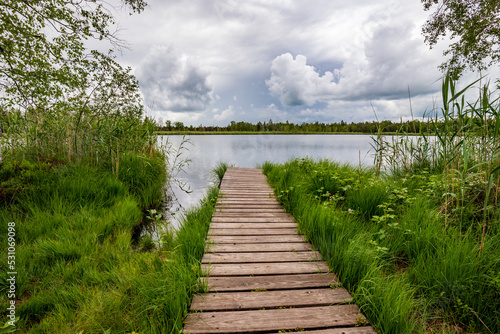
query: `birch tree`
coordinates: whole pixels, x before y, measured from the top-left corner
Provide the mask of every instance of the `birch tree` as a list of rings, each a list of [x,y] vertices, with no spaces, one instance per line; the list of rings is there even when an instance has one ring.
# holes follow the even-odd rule
[[[130,104],[137,104],[138,83],[130,73],[130,69],[125,69],[113,60],[113,52],[105,53],[86,49],[86,40],[93,39],[108,42],[111,50],[121,49],[125,44],[114,31],[115,20],[112,14],[114,7],[108,1],[100,0],[0,0],[0,109],[4,134],[11,123],[12,111],[20,111],[25,119],[25,130],[34,129],[36,135],[27,135],[23,140],[39,143],[38,135],[45,130],[40,127],[49,123],[45,118],[72,120],[74,124],[66,125],[67,131],[71,131],[76,139],[80,130],[83,117],[91,112],[101,113],[107,108],[96,108],[92,103],[107,103],[115,98],[103,99],[104,91],[110,94],[121,93],[122,99],[130,98]],[[146,6],[145,0],[124,0],[114,5],[128,7],[130,14],[142,12]],[[78,144],[73,140],[74,149],[78,152]]]
[[[440,66],[442,70],[451,72],[455,77],[459,77],[465,69],[482,71],[500,62],[500,1],[496,0],[421,0],[425,10],[432,12],[423,28],[423,33],[426,43],[432,48],[447,35],[450,39],[451,43],[448,49],[444,51],[444,55],[449,59]]]

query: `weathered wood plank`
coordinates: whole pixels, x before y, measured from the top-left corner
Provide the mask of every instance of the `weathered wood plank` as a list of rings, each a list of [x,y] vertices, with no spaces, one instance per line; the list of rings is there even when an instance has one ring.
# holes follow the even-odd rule
[[[222,253],[230,253],[241,252],[245,253],[252,252],[287,252],[304,251],[308,251],[313,250],[312,246],[309,243],[303,242],[299,243],[272,243],[250,244],[217,244],[207,243],[205,252]]]
[[[352,301],[352,298],[346,289],[341,288],[337,289],[329,288],[325,289],[289,290],[277,291],[264,291],[244,292],[222,293],[210,293],[195,295],[191,307],[191,311],[219,311],[242,310],[250,310],[266,308],[295,307],[323,306],[348,303]]]
[[[267,209],[275,209],[279,208],[279,209],[283,210],[283,207],[278,203],[264,204],[242,203],[217,203],[216,206],[216,210],[236,209],[237,210],[243,209],[247,210],[260,209],[258,208]]]
[[[322,330],[307,331],[307,334],[377,334],[377,331],[371,326],[363,326],[361,327],[339,328],[333,328]],[[279,333],[274,333],[277,334]]]
[[[222,191],[227,190],[260,190],[258,191],[267,190],[273,193],[273,188],[268,185],[261,182],[248,183],[240,182],[229,182],[231,183],[226,183],[222,186],[221,184],[221,189]]]
[[[239,206],[243,208],[247,207],[252,207],[259,206],[257,207],[275,208],[280,206],[279,202],[269,199],[264,201],[250,200],[222,200],[217,202],[216,205],[216,209],[218,205],[219,206],[226,207],[235,206]]]
[[[211,223],[209,228],[216,229],[253,229],[257,228],[262,229],[270,229],[268,228],[277,229],[282,229],[297,228],[297,223],[234,223],[228,222],[230,223]]]
[[[220,210],[222,211],[215,211],[212,216],[214,218],[223,218],[227,219],[236,218],[280,218],[286,217],[284,218],[294,218],[288,214],[284,212],[247,212],[229,213],[224,210]]]
[[[257,252],[251,253],[205,253],[202,259],[202,263],[210,263],[214,264],[219,263],[248,263],[271,262],[292,262],[315,261],[320,261],[321,257],[320,253],[316,251],[305,251],[303,252],[269,252],[261,253]]]
[[[218,193],[222,196],[239,194],[254,193],[260,194],[273,195],[274,193],[272,188],[266,185],[258,184],[254,187],[247,185],[231,186],[227,186],[223,188],[221,186],[220,193]]]
[[[234,192],[224,193],[222,195],[218,197],[218,199],[223,200],[229,200],[248,199],[246,198],[254,199],[258,200],[275,199],[273,194],[272,193],[264,192],[243,192],[245,193],[238,191]]]
[[[282,207],[261,208],[257,208],[257,205],[256,208],[219,208],[214,212],[217,213],[223,213],[227,215],[235,214],[254,213],[254,214],[261,213],[286,213]]]
[[[297,228],[261,228],[253,229],[249,228],[243,229],[231,228],[223,229],[213,228],[208,230],[208,236],[255,236],[278,235],[297,235]]]
[[[258,217],[256,218],[246,217],[240,218],[242,217],[213,217],[211,222],[218,223],[291,223],[295,222],[293,217],[282,216],[284,217],[268,217],[262,218]]]
[[[300,235],[245,235],[241,236],[221,235],[209,235],[208,238],[209,242],[219,244],[235,244],[239,243],[246,244],[257,243],[255,244],[268,243],[295,243],[304,241],[304,237]]]
[[[302,274],[327,273],[329,269],[327,264],[321,260],[317,262],[296,262],[274,263],[248,263],[226,264],[202,264],[201,267],[203,272],[208,272],[211,277],[222,276],[236,276],[259,275],[279,275]]]
[[[290,275],[268,276],[238,277],[200,277],[200,284],[206,284],[210,291],[218,292],[241,291],[264,290],[300,289],[313,288],[324,288],[332,286],[336,286],[340,284],[336,275],[332,273],[323,273],[319,274],[304,274]]]
[[[267,184],[267,179],[265,175],[261,174],[248,175],[242,174],[229,174],[224,176],[224,182],[225,180],[227,184],[232,182],[236,183],[251,184],[256,184],[256,182],[259,182]]]
[[[276,202],[276,200],[273,196],[265,195],[252,194],[249,194],[245,195],[230,195],[226,196],[218,197],[218,201],[223,201],[221,202],[228,201],[251,201],[262,202],[267,201]]]
[[[329,327],[354,326],[358,323],[360,318],[364,319],[356,305],[338,305],[334,306],[329,306],[289,309],[279,309],[248,311],[214,312],[192,313],[188,315],[184,329],[184,333],[228,333],[259,332],[302,329],[315,329]]]
[[[260,182],[255,182],[251,184],[245,184],[235,185],[231,186],[225,185],[225,187],[221,189],[221,194],[223,195],[229,193],[249,193],[247,192],[254,193],[260,193],[273,194],[273,188],[267,185]]]
[[[229,171],[225,173],[224,179],[230,180],[234,178],[237,180],[243,180],[241,179],[264,177],[265,179],[265,175],[261,172],[255,172],[251,170],[243,171],[231,170],[227,170]]]
[[[275,204],[279,202],[276,199],[267,197],[263,197],[259,198],[252,196],[253,197],[227,198],[221,198],[217,199],[217,203],[228,204],[245,204],[245,203],[261,205],[259,204]]]
[[[254,199],[257,201],[264,201],[268,200],[272,201],[276,201],[276,199],[273,194],[269,193],[263,194],[255,194],[249,193],[245,194],[231,193],[233,194],[228,194],[220,196],[216,199],[218,200],[225,201],[223,200],[232,201]]]
[[[241,173],[244,175],[254,175],[252,174],[264,176],[263,172],[262,174],[262,169],[257,169],[241,167],[231,167],[227,169],[226,175],[230,175],[229,176]]]
[[[257,194],[255,195],[275,196],[271,187],[267,187],[261,186],[260,187],[252,188],[248,187],[234,188],[228,187],[224,189],[221,189],[220,196],[224,197],[230,195],[236,196],[248,194],[247,195]]]

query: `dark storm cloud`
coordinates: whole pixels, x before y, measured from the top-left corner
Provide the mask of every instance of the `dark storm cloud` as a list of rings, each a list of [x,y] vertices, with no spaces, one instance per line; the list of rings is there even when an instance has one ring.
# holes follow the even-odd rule
[[[209,106],[213,101],[212,93],[213,89],[208,80],[208,74],[196,66],[187,56],[178,54],[174,49],[164,46],[153,46],[134,72],[140,83],[141,90],[148,106],[153,109],[167,110],[180,112],[189,111],[203,110]]]

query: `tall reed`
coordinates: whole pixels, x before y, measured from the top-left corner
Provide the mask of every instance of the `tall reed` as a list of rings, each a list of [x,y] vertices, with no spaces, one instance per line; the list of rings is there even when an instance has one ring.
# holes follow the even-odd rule
[[[442,81],[442,94],[443,106],[428,113],[424,117],[425,122],[420,122],[421,128],[419,137],[407,136],[402,126],[398,135],[388,139],[373,137],[376,161],[383,160],[385,167],[392,173],[418,173],[423,170],[443,172],[442,212],[445,216],[446,224],[457,224],[466,229],[471,228],[478,229],[482,246],[490,224],[494,221],[494,209],[498,204],[498,194],[500,183],[500,123],[499,114],[500,108],[499,97],[494,97],[495,92],[490,92],[488,83],[479,88],[479,94],[474,102],[469,102],[466,96],[481,79],[475,81],[460,89],[449,74]]]

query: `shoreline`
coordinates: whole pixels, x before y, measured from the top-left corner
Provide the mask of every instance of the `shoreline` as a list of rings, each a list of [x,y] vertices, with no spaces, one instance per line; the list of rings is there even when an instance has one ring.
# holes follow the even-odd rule
[[[210,131],[154,131],[154,134],[159,135],[221,135],[368,135],[377,136],[377,133],[370,133],[352,132],[348,133],[344,132],[275,132],[271,131],[263,132],[239,131],[226,131],[222,132]],[[409,133],[411,134],[399,134],[395,132],[389,132],[381,134],[384,136],[421,136],[421,134]]]

